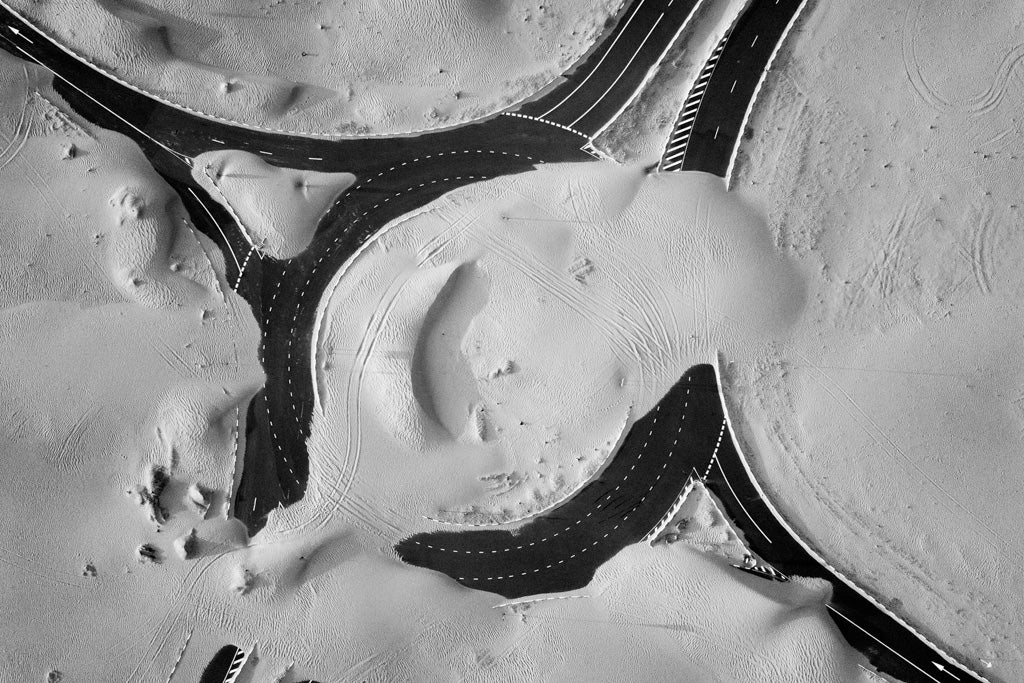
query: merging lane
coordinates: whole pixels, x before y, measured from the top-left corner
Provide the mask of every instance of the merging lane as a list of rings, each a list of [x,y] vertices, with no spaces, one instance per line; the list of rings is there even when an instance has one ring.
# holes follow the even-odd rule
[[[249,404],[243,472],[233,512],[255,534],[278,505],[288,505],[303,497],[309,470],[306,444],[314,407],[310,359],[315,350],[311,332],[316,308],[334,272],[389,221],[418,208],[458,187],[552,162],[585,162],[595,154],[589,142],[635,94],[703,0],[632,0],[599,45],[563,81],[514,111],[472,124],[419,136],[328,140],[255,131],[188,113],[128,88],[72,56],[0,5],[0,47],[54,71],[56,88],[82,117],[135,139],[155,167],[178,192],[194,223],[226,252],[227,281],[248,301],[261,328],[260,358],[267,375],[266,385]],[[985,680],[949,658],[835,572],[803,543],[764,497],[728,431],[713,367],[692,367],[651,412],[636,422],[606,470],[561,506],[512,531],[488,530],[419,534],[396,546],[405,562],[442,571],[464,585],[511,597],[569,590],[586,585],[601,564],[627,545],[642,540],[663,520],[688,482],[699,478],[717,496],[761,561],[739,568],[766,579],[785,581],[789,575],[818,576],[835,588],[828,609],[842,633],[881,670],[908,681]],[[752,100],[776,50],[803,4],[803,0],[754,0],[713,53],[686,100],[661,163],[662,170],[700,170],[723,176],[728,172]],[[358,179],[321,220],[310,248],[294,259],[276,260],[259,253],[226,209],[209,199],[191,177],[192,157],[213,149],[243,149],[290,168],[353,172]]]
[[[724,37],[700,73],[683,106],[663,155],[660,168],[667,171],[702,171],[723,177],[727,175],[734,152],[742,136],[748,109],[777,50],[807,0],[753,0]]]
[[[657,405],[633,425],[613,459],[599,475],[562,505],[514,530],[439,531],[417,535],[403,541],[395,548],[404,562],[441,571],[468,587],[494,592],[509,598],[581,588],[589,583],[597,568],[625,546],[641,540],[677,498],[693,464],[694,452],[708,452],[714,443],[704,429],[709,407],[718,399],[714,377],[698,367],[686,373]]]

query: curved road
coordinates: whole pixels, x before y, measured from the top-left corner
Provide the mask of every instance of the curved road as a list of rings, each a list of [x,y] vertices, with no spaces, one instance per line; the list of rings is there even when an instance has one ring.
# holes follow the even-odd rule
[[[589,583],[598,567],[627,545],[641,541],[678,497],[696,458],[713,450],[715,437],[704,428],[712,416],[709,411],[717,400],[717,387],[710,366],[700,366],[687,372],[653,409],[633,425],[611,462],[599,476],[563,504],[513,531],[483,530],[456,532],[441,531],[417,535],[402,541],[396,548],[404,562],[441,571],[466,586],[497,593],[508,598],[580,588]]]
[[[748,109],[781,42],[807,0],[754,0],[725,35],[703,68],[684,103],[665,149],[660,166],[662,171],[681,171],[696,170],[726,177],[736,147],[742,135]]]
[[[227,253],[227,281],[250,303],[262,332],[260,358],[267,375],[266,386],[249,405],[243,477],[235,498],[234,512],[254,534],[264,525],[268,511],[296,501],[304,494],[308,473],[306,445],[313,409],[310,363],[312,326],[318,301],[335,271],[390,220],[419,207],[458,187],[492,177],[525,171],[541,163],[591,160],[590,137],[621,109],[663,56],[699,0],[635,0],[627,5],[599,45],[552,89],[515,111],[466,126],[413,137],[326,140],[274,134],[231,126],[163,104],[119,83],[62,49],[16,15],[0,5],[0,45],[15,55],[42,64],[56,74],[55,85],[77,112],[97,124],[124,133],[138,142],[158,171],[177,189],[196,224]],[[250,245],[221,206],[208,200],[191,178],[191,157],[219,148],[247,150],[272,163],[294,168],[353,172],[358,180],[321,220],[313,244],[299,257],[282,261],[266,258]]]
[[[312,321],[325,287],[338,268],[387,222],[463,185],[555,161],[589,161],[592,138],[634,95],[693,12],[700,0],[633,0],[598,47],[555,87],[515,111],[470,125],[420,136],[328,141],[254,131],[199,117],[140,95],[66,53],[5,8],[0,10],[0,48],[53,70],[57,89],[84,118],[132,137],[181,196],[195,223],[228,254],[227,278],[252,307],[262,331],[260,357],[268,377],[265,387],[250,404],[242,482],[236,494],[235,513],[255,534],[272,508],[296,501],[304,494],[308,470],[306,444],[313,407],[310,367]],[[718,497],[764,562],[749,570],[760,576],[784,580],[787,573],[823,577],[836,587],[829,609],[841,631],[881,669],[905,680],[945,681],[977,676],[947,659],[844,582],[804,549],[764,502],[726,432],[712,367],[693,367],[651,413],[635,424],[607,470],[565,504],[514,532],[482,531],[425,534],[404,540],[397,548],[406,561],[444,571],[466,585],[511,596],[566,590],[586,584],[598,566],[627,544],[640,540],[659,522],[690,478],[701,478]],[[283,261],[264,257],[250,245],[221,206],[209,201],[191,178],[191,157],[219,148],[248,150],[272,163],[295,168],[353,172],[358,179],[320,222],[314,242],[301,256]],[[698,98],[688,97],[676,133],[686,128],[683,147],[674,134],[663,161],[724,176],[748,107],[776,47],[802,3],[797,0],[755,0],[716,51],[697,84]]]

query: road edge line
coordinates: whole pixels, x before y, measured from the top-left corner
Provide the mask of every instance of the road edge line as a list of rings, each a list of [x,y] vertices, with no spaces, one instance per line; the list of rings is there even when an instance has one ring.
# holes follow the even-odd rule
[[[831,572],[853,590],[899,624],[915,635],[923,642],[957,668],[985,683],[993,682],[958,661],[883,605],[876,599],[828,562],[800,537],[775,507],[759,483],[743,451],[734,429],[724,391],[722,367],[724,360],[720,351],[716,356],[714,367],[720,400],[722,404],[723,412],[735,450],[760,498],[779,523],[805,551],[820,564]]]

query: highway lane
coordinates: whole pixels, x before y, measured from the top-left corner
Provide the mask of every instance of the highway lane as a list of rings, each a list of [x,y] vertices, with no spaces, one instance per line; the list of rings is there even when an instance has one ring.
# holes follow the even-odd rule
[[[564,76],[565,80],[548,93],[519,107],[518,112],[571,128],[592,137],[628,103],[663,57],[702,0],[635,0],[626,6],[612,29],[585,59]]]
[[[395,549],[404,562],[442,572],[467,587],[490,591],[511,599],[532,595],[576,590],[588,584],[597,568],[627,545],[643,540],[692,481],[699,480],[714,494],[755,555],[752,567],[740,568],[760,578],[784,582],[794,575],[822,578],[834,587],[826,610],[846,639],[869,659],[876,668],[903,681],[936,683],[984,679],[939,651],[912,628],[891,615],[810,552],[765,498],[735,445],[720,396],[715,367],[700,364],[688,370],[653,409],[634,424],[606,469],[567,502],[514,530],[439,531],[419,534],[403,540]]]
[[[17,56],[37,59],[61,75],[55,86],[80,114],[100,125],[120,131],[137,140],[157,168],[179,191],[196,224],[230,254],[228,279],[250,303],[263,332],[260,354],[268,375],[267,385],[250,406],[243,480],[234,508],[253,533],[264,525],[267,511],[296,500],[304,493],[308,467],[305,445],[312,408],[309,360],[312,351],[311,326],[316,305],[329,278],[352,253],[390,219],[414,209],[452,189],[490,177],[523,171],[545,161],[587,161],[587,134],[568,124],[584,122],[591,131],[590,118],[618,108],[634,94],[629,86],[664,35],[637,10],[634,28],[641,40],[631,43],[624,24],[617,53],[592,63],[595,74],[618,61],[624,65],[617,73],[567,81],[573,96],[548,119],[531,114],[527,104],[518,116],[501,116],[469,126],[418,137],[333,141],[260,133],[193,116],[150,99],[108,79],[14,22],[0,27],[0,44]],[[447,567],[463,582],[500,586],[505,592],[547,590],[579,581],[620,548],[642,537],[671,504],[686,478],[699,471],[744,532],[757,553],[784,575],[827,571],[796,542],[786,543],[785,527],[772,527],[772,514],[722,443],[722,422],[709,415],[689,421],[712,426],[687,438],[693,450],[703,452],[708,462],[693,461],[683,469],[679,450],[656,459],[650,438],[663,439],[653,427],[657,414],[644,417],[649,432],[646,446],[635,435],[618,468],[619,454],[598,481],[606,488],[585,489],[565,505],[531,524],[539,535],[521,549],[503,532],[469,532],[488,534],[482,569],[458,573],[457,552],[409,550],[409,557]],[[255,254],[223,208],[205,198],[190,178],[190,158],[208,149],[243,148],[285,166],[356,172],[357,182],[320,223],[312,247],[295,259],[278,261]],[[786,31],[781,19],[759,24],[765,12],[795,10],[796,3],[759,0],[741,18],[728,37],[706,81],[681,167],[724,173],[733,147],[718,138],[738,139],[745,109],[772,51],[757,43]],[[871,613],[884,614],[854,590],[839,588],[829,610],[841,630],[885,670],[900,671],[905,680],[932,680],[929,667],[947,676],[926,644],[908,655],[906,643],[921,642],[916,636],[891,638],[900,629]],[[564,552],[551,563],[535,544],[555,541]],[[514,547],[523,567],[514,575],[505,562]],[[698,380],[689,389],[706,396],[710,385]],[[710,400],[691,405],[682,401],[695,416]],[[724,107],[719,124],[710,132],[715,109]],[[602,80],[612,86],[613,98],[596,85]],[[745,77],[727,78],[742,66],[749,70]],[[661,410],[678,411],[678,402],[668,401]],[[681,413],[675,415],[677,431],[687,418]],[[626,464],[642,472],[626,477]],[[646,471],[655,461],[665,472]],[[562,545],[570,535],[575,545]]]
[[[387,222],[461,186],[505,174],[522,172],[544,162],[589,161],[588,136],[559,121],[575,121],[583,112],[594,131],[620,109],[668,47],[696,4],[696,0],[634,0],[601,45],[547,96],[559,102],[553,121],[530,115],[529,106],[541,106],[542,99],[508,115],[422,136],[327,140],[254,131],[191,114],[148,97],[109,78],[52,43],[5,10],[0,11],[0,44],[17,56],[42,63],[56,74],[55,88],[85,119],[135,138],[161,175],[178,191],[195,224],[226,252],[226,280],[249,302],[262,328],[260,356],[268,381],[248,407],[242,482],[236,492],[234,510],[253,534],[261,528],[270,509],[297,501],[304,494],[308,473],[306,445],[312,413],[311,328],[317,304],[333,273]],[[358,179],[320,222],[312,245],[300,256],[282,262],[266,257],[253,248],[225,210],[207,197],[191,178],[191,158],[211,149],[242,149],[264,157],[269,163],[297,168],[353,172]]]
[[[735,148],[742,135],[747,109],[776,50],[806,0],[753,0],[722,40],[702,70],[684,103],[662,157],[660,169],[666,171],[703,171],[725,178]]]
[[[765,578],[783,580],[792,575],[821,578],[833,585],[832,596],[827,605],[827,611],[848,642],[865,655],[878,670],[907,682],[945,683],[949,681],[986,680],[954,660],[943,656],[937,648],[907,624],[884,610],[861,589],[826,563],[819,552],[811,550],[765,496],[728,429],[718,450],[701,472],[704,483],[722,503],[731,522],[742,531],[747,545],[762,560],[757,564],[772,570],[762,574]],[[728,427],[728,417],[718,399],[714,418]]]
[[[709,375],[698,367],[687,372],[652,410],[635,422],[612,460],[598,476],[564,503],[513,531],[488,529],[457,532],[443,531],[420,534],[402,541],[395,548],[404,562],[441,571],[468,587],[495,592],[508,598],[580,588],[588,584],[597,568],[627,545],[637,542],[647,534],[679,495],[697,453],[708,453],[714,444],[714,435],[708,435],[703,427],[708,417],[708,408],[718,396],[713,372]]]

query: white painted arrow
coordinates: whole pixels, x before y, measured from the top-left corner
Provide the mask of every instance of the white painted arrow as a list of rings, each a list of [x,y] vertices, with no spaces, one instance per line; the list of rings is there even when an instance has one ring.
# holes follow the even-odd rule
[[[933,665],[941,672],[946,673],[950,676],[957,680],[962,680],[951,671],[947,670],[946,666],[938,662],[932,661]]]
[[[29,42],[30,43],[34,43],[27,36],[22,34],[22,33],[18,28],[14,26],[9,26],[11,32]]]

